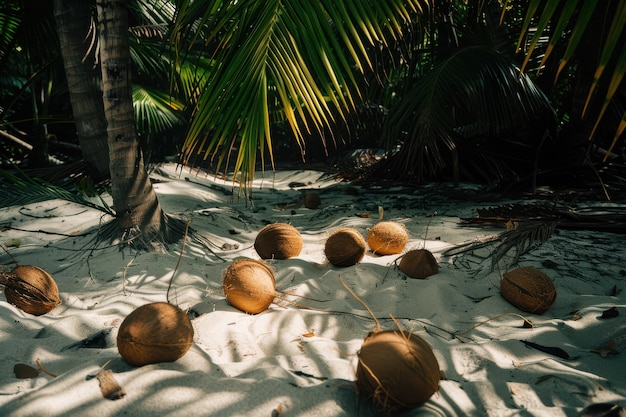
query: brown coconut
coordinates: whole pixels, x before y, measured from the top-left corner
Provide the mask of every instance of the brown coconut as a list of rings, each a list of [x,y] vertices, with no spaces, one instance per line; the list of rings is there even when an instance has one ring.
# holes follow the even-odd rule
[[[309,209],[315,209],[321,204],[321,200],[320,195],[314,192],[307,192],[304,197],[304,206]]]
[[[39,316],[47,313],[61,303],[57,284],[51,275],[46,271],[36,266],[29,265],[17,266],[11,273],[5,274],[1,284],[5,285],[5,294],[7,301],[27,313]]]
[[[440,371],[439,365],[430,345],[426,341],[414,334],[398,330],[372,331],[365,339],[358,353],[357,378],[357,387],[360,394],[364,395],[375,408],[391,411],[416,407],[427,401],[439,389]]]
[[[262,259],[280,259],[282,260],[298,256],[302,250],[303,244],[303,240],[300,234],[296,228],[286,223],[274,223],[266,226],[259,231],[254,243],[255,250]]]
[[[379,255],[387,255],[398,254],[402,252],[408,242],[408,234],[406,229],[403,224],[389,221],[384,221],[378,223],[369,230],[367,237],[367,241],[370,248],[373,252]]]
[[[500,284],[501,294],[505,299],[518,308],[524,311],[537,314],[542,314],[552,306],[556,299],[556,289],[551,279],[543,272],[533,267],[523,267],[504,273]]]
[[[192,345],[194,334],[193,326],[187,314],[177,306],[163,302],[155,302],[138,307],[126,317],[120,326],[117,337],[118,351],[127,363],[134,366],[141,366],[155,363],[175,361],[184,355]]]
[[[256,314],[266,310],[271,304],[276,296],[275,279],[273,271],[268,265],[261,261],[246,259],[240,259],[233,262],[227,269],[223,278],[223,288],[227,301],[236,308],[244,312],[251,314]]]
[[[331,264],[337,267],[346,267],[354,265],[362,260],[367,248],[365,240],[359,231],[353,228],[340,228],[330,235],[326,241],[324,251],[327,258]]]
[[[402,272],[411,278],[420,279],[424,279],[430,276],[438,273],[438,264],[433,254],[429,251],[425,249],[416,249],[407,252],[402,256],[398,268]]]

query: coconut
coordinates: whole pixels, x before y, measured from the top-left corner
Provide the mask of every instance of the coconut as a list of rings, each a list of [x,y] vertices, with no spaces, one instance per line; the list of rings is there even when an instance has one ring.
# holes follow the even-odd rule
[[[500,285],[501,294],[505,299],[518,308],[524,311],[532,313],[541,314],[548,310],[554,304],[556,297],[556,289],[551,279],[543,272],[533,267],[523,267],[504,273]]]
[[[378,223],[369,230],[367,237],[367,241],[370,248],[374,253],[381,255],[389,255],[402,253],[408,241],[408,234],[406,229],[403,224],[389,221],[384,221]]]
[[[39,316],[47,313],[61,303],[57,284],[51,275],[46,271],[36,266],[27,265],[17,267],[8,274],[3,274],[3,278],[0,284],[5,285],[5,294],[7,301],[27,313]]]
[[[315,209],[321,204],[321,200],[320,195],[314,192],[307,192],[304,196],[304,206],[309,209]]]
[[[427,277],[438,273],[438,264],[433,254],[429,251],[425,249],[416,249],[407,252],[402,256],[398,268],[402,272],[411,278],[422,279],[427,278]]]
[[[193,327],[187,314],[177,306],[163,302],[153,302],[139,307],[130,313],[124,320],[120,326],[117,337],[117,344],[119,353],[129,365],[138,366],[162,362],[172,362],[183,356],[192,345],[194,333]]]
[[[255,240],[254,245],[256,251],[262,259],[288,259],[299,255],[303,246],[303,240],[300,234],[296,228],[286,223],[274,223],[266,226],[260,230]]]
[[[391,411],[416,407],[427,401],[439,389],[440,371],[439,365],[430,345],[417,335],[399,330],[372,331],[365,339],[358,354],[357,377],[356,383],[360,394],[364,395],[375,408]]]
[[[324,251],[327,258],[331,264],[337,267],[345,267],[354,265],[361,261],[364,256],[366,249],[366,243],[363,237],[359,231],[353,228],[340,228],[330,235],[326,241]]]
[[[227,301],[236,308],[244,312],[251,314],[257,314],[267,309],[273,301],[276,295],[275,283],[275,279],[273,271],[269,266],[262,261],[247,259],[240,259],[233,262],[227,269],[223,278],[223,288]]]

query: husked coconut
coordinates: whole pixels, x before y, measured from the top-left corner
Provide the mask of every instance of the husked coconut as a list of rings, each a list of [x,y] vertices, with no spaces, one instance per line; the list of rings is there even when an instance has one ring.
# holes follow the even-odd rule
[[[384,221],[376,224],[369,231],[367,237],[367,242],[371,250],[378,255],[387,255],[398,254],[402,252],[408,242],[408,233],[404,225],[390,221]]]
[[[429,251],[425,249],[416,249],[406,252],[401,258],[398,267],[402,272],[411,278],[420,279],[424,279],[430,276],[438,273],[438,264],[433,254]]]
[[[265,262],[248,259],[240,259],[233,262],[227,269],[224,275],[222,286],[228,302],[237,309],[250,314],[257,314],[267,309],[272,303],[276,295],[275,283],[275,279],[273,271]]]
[[[543,272],[533,267],[522,267],[504,273],[500,285],[501,294],[509,302],[521,310],[532,313],[538,314],[542,314],[548,310],[555,302],[557,293],[553,281]]]
[[[254,245],[256,251],[262,259],[277,259],[282,260],[298,256],[302,250],[303,242],[301,235],[296,228],[291,225],[284,223],[274,223],[266,226],[260,230],[255,240]]]
[[[141,366],[155,363],[175,361],[184,355],[189,349],[193,342],[194,330],[188,315],[178,307],[165,302],[155,302],[138,307],[132,311],[124,320],[120,326],[117,337],[117,345],[119,353],[128,364],[135,366]]]
[[[5,294],[7,301],[27,313],[39,316],[47,313],[54,308],[61,304],[58,287],[52,276],[45,270],[36,266],[29,265],[17,266],[11,273],[2,274],[2,278],[0,284],[5,286]]]
[[[417,335],[399,330],[378,330],[370,333],[365,339],[358,353],[357,378],[357,387],[360,394],[364,395],[375,408],[391,411],[417,407],[425,402],[439,389],[440,371],[439,365],[430,345]]]
[[[321,200],[320,195],[314,192],[307,192],[304,196],[304,206],[309,209],[315,209],[321,204]]]
[[[398,321],[391,315],[399,330],[382,330],[379,322],[369,306],[354,293],[339,275],[339,280],[345,289],[358,301],[365,307],[376,324],[376,328],[366,336],[360,349],[357,353],[358,359],[356,374],[356,385],[360,394],[364,395],[374,408],[390,412],[408,408],[414,408],[424,403],[439,389],[440,371],[439,365],[431,347],[425,340],[415,334],[403,331]]]
[[[346,267],[354,265],[362,260],[367,249],[365,240],[359,231],[353,228],[340,228],[331,234],[326,241],[324,251],[326,257],[331,264],[337,267]]]

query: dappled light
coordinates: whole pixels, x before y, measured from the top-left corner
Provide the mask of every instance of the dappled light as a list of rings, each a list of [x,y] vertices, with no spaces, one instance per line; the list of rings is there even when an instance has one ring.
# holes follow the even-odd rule
[[[615,401],[623,397],[624,376],[618,365],[626,328],[621,316],[611,318],[611,308],[624,309],[621,293],[610,290],[624,281],[616,268],[596,261],[599,256],[617,257],[616,248],[596,235],[597,245],[587,246],[575,232],[562,233],[519,259],[544,269],[559,293],[553,306],[541,316],[517,310],[498,291],[502,270],[489,270],[489,248],[484,246],[466,254],[445,254],[447,250],[501,230],[459,227],[458,220],[472,211],[472,204],[437,200],[415,212],[393,209],[386,194],[362,195],[363,201],[339,199],[340,184],[327,188],[329,196],[319,209],[293,208],[287,212],[274,203],[285,199],[271,191],[255,190],[261,203],[254,207],[223,194],[207,207],[202,193],[189,192],[190,182],[170,176],[167,191],[175,202],[177,185],[195,209],[184,213],[195,227],[192,232],[205,238],[171,244],[166,254],[88,244],[101,225],[98,212],[86,211],[77,217],[74,206],[58,205],[46,222],[7,230],[6,239],[29,242],[4,252],[21,263],[36,264],[49,271],[58,284],[62,303],[44,316],[32,316],[3,301],[0,305],[1,346],[5,365],[0,383],[3,415],[79,413],[109,415],[139,411],[161,416],[282,415],[374,416],[379,414],[358,392],[356,385],[357,355],[367,335],[375,329],[411,331],[431,345],[442,373],[438,391],[419,408],[397,412],[397,416],[501,415],[509,414],[570,416],[592,402]],[[364,236],[379,219],[357,216],[369,201],[377,202],[369,208],[385,207],[384,220],[400,222],[410,234],[406,249],[428,246],[439,263],[439,272],[425,279],[410,279],[397,268],[398,254],[382,256],[367,250],[362,261],[350,267],[332,267],[323,254],[325,240],[335,228],[348,224]],[[123,319],[139,306],[156,301],[168,301],[188,312],[195,333],[191,347],[179,360],[136,367],[128,365],[117,351],[116,336]],[[295,258],[264,260],[276,277],[275,301],[259,314],[246,314],[229,303],[221,285],[226,270],[236,258],[260,260],[253,244],[257,233],[271,220],[283,222],[287,219],[303,236],[303,249]],[[124,395],[116,401],[103,398],[96,376],[108,369]],[[17,364],[29,365],[39,373],[34,379],[17,379],[10,371]],[[55,203],[26,206],[36,222]],[[3,211],[3,223],[16,217],[17,208]],[[54,224],[55,235],[45,235],[46,224]],[[436,210],[442,213],[431,220],[427,214]],[[208,187],[196,183],[192,188],[202,190]],[[546,258],[555,265],[545,270]],[[406,203],[421,196],[406,196]]]
[[[98,414],[104,416],[141,413],[162,416],[281,416],[379,416],[355,385],[359,352],[367,335],[374,330],[401,330],[414,333],[430,345],[442,372],[438,390],[420,407],[395,413],[400,417],[488,415],[571,416],[591,402],[618,401],[626,395],[623,371],[618,367],[626,328],[622,316],[611,317],[612,307],[621,311],[625,306],[620,288],[624,282],[618,264],[624,243],[622,235],[595,234],[592,246],[586,232],[565,231],[520,257],[520,263],[543,269],[556,286],[556,303],[542,315],[521,312],[500,295],[501,273],[514,267],[506,256],[495,270],[490,269],[490,246],[481,246],[467,253],[445,252],[505,230],[502,226],[477,228],[459,225],[459,219],[471,216],[477,203],[450,201],[443,197],[425,202],[419,192],[405,196],[402,209],[395,207],[397,191],[369,193],[365,188],[358,197],[345,198],[341,182],[327,188],[323,204],[314,210],[301,206],[286,208],[279,203],[297,200],[300,190],[258,190],[255,206],[226,194],[205,195],[211,180],[188,181],[176,178],[174,164],[160,167],[167,210],[188,219],[192,228],[186,240],[169,244],[167,253],[137,251],[131,247],[94,244],[93,237],[103,225],[99,213],[55,201],[4,210],[0,223],[14,225],[3,233],[2,242],[19,241],[24,245],[7,247],[4,263],[34,264],[48,270],[58,284],[62,304],[42,316],[31,316],[4,301],[0,302],[0,343],[5,371],[0,376],[0,409],[5,416]],[[132,367],[119,354],[116,339],[121,322],[139,306],[165,300],[185,310],[195,331],[191,348],[177,361]],[[270,222],[291,223],[302,236],[303,248],[294,258],[262,260],[274,273],[277,288],[273,303],[257,314],[247,314],[227,302],[222,282],[226,269],[237,259],[261,260],[253,245],[257,234]],[[409,278],[398,269],[399,254],[378,255],[368,247],[361,262],[349,267],[334,267],[324,256],[324,242],[335,229],[348,225],[365,237],[382,214],[383,220],[400,223],[410,235],[405,250],[428,247],[439,264],[439,272],[424,279]],[[115,401],[104,397],[97,377],[106,371],[121,388]],[[28,365],[39,373],[32,379],[18,379],[11,371],[16,364]],[[605,254],[612,264],[599,262]]]
[[[135,0],[2,0],[0,20],[0,416],[309,417],[591,417],[610,407],[621,416],[626,408],[626,177],[624,50],[626,1],[584,1],[269,0],[257,1]]]

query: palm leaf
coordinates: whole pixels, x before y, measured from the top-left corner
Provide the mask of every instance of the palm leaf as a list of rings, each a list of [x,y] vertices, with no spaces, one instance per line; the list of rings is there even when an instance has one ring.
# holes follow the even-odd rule
[[[184,107],[184,105],[167,93],[160,90],[141,85],[133,84],[133,105],[137,128],[139,133],[148,134],[153,134],[165,131],[182,123],[181,113]]]
[[[542,36],[544,31],[548,26],[555,11],[556,11],[559,2],[551,2],[546,5],[543,13],[542,18],[537,25],[535,33],[528,48],[529,51],[533,51],[539,42]],[[533,53],[527,53],[525,57],[524,61],[521,67],[521,70],[523,73]],[[522,38],[526,32],[523,30],[518,41],[518,50],[523,43]],[[524,24],[527,25],[530,23],[525,20]],[[534,0],[533,3],[537,3],[537,0]],[[532,4],[529,8],[532,6],[537,6]]]
[[[576,12],[578,4],[578,0],[574,0],[566,3],[563,9],[559,15],[558,20],[552,32],[552,37],[551,37],[539,67],[541,69],[556,46],[560,41],[570,21]],[[532,55],[533,50],[531,51],[526,51],[528,56]],[[541,32],[537,32],[537,36],[541,36]],[[527,30],[527,26],[524,26],[524,31]],[[523,67],[521,71],[525,71]]]
[[[141,25],[148,26],[159,26],[165,24],[169,24],[174,18],[176,11],[174,3],[169,0],[135,0],[129,3],[129,8],[141,22]]]
[[[0,207],[7,207],[35,203],[55,199],[59,199],[71,202],[101,211],[112,216],[116,216],[113,210],[99,194],[96,194],[98,198],[98,202],[94,202],[82,193],[69,191],[61,186],[55,185],[38,178],[31,178],[17,168],[17,173],[13,174],[4,170],[0,170],[0,175],[5,181],[0,182]]]
[[[593,138],[600,123],[614,96],[622,84],[623,79],[626,72],[626,44],[623,44],[620,55],[614,69],[612,77],[610,81],[604,101],[593,128],[590,134],[590,138]],[[594,79],[594,84],[591,88],[587,100],[583,114],[586,110],[587,106],[591,100],[593,92],[599,77],[598,70]],[[606,161],[616,143],[616,139],[614,139],[606,153],[604,159]],[[617,130],[616,138],[618,138],[623,130],[623,127],[619,126]]]
[[[476,209],[478,216],[474,218],[463,218],[462,223],[466,225],[480,225],[485,226],[506,225],[507,231],[501,233],[488,235],[457,245],[442,252],[443,256],[457,256],[487,248],[490,248],[488,256],[492,260],[491,265],[492,269],[508,254],[513,251],[511,262],[516,263],[520,257],[543,244],[553,235],[556,229],[569,230],[608,231],[612,233],[626,233],[626,210],[622,207],[608,206],[604,205],[576,207],[570,205],[561,208],[551,203],[535,203],[521,204],[513,203],[493,207]]]
[[[449,257],[462,256],[468,253],[473,253],[484,248],[491,248],[488,256],[491,260],[491,270],[495,269],[500,261],[512,251],[514,251],[511,264],[517,263],[520,257],[529,252],[537,248],[547,241],[554,233],[557,227],[557,222],[551,219],[546,220],[526,221],[520,222],[516,228],[497,234],[492,234],[480,237],[471,241],[456,245],[442,252],[443,256]]]
[[[216,63],[209,58],[205,57],[200,54],[188,55],[186,60],[177,62],[175,70],[172,71],[171,86],[171,91],[181,97],[185,103],[193,108],[197,103],[208,80],[207,76],[211,69]]]
[[[165,78],[169,75],[170,63],[163,54],[163,41],[161,37],[165,33],[165,28],[150,26],[138,26],[131,29],[129,39],[129,46],[131,58],[137,72],[138,76],[145,78],[156,79],[160,77]]]
[[[457,50],[450,57],[434,67],[428,74],[418,80],[413,87],[396,106],[391,109],[382,135],[389,149],[400,140],[403,144],[399,151],[391,157],[394,172],[401,176],[411,175],[419,181],[430,175],[436,174],[445,164],[442,154],[444,149],[455,150],[457,141],[477,135],[496,135],[501,132],[529,121],[532,115],[551,109],[549,101],[542,91],[507,58],[486,46],[472,46]]]
[[[587,99],[581,117],[585,114],[592,99],[596,94],[603,76],[609,78],[610,86],[605,94],[603,103],[596,117],[595,125],[590,134],[590,140],[594,137],[597,128],[616,92],[626,72],[626,49],[623,45],[624,39],[624,29],[626,25],[626,0],[620,0],[616,2],[602,2],[586,1],[580,2],[580,8],[577,1],[565,0],[550,0],[546,1],[532,0],[528,6],[526,15],[520,34],[520,41],[527,32],[537,16],[537,29],[536,37],[551,27],[552,23],[556,22],[549,46],[542,61],[545,62],[554,50],[554,46],[560,39],[567,38],[568,42],[565,50],[560,57],[559,67],[556,74],[557,79],[577,52],[581,43],[589,32],[590,24],[593,20],[594,15],[601,15],[603,19],[612,4],[616,5],[612,13],[611,23],[603,33],[601,38],[596,43],[600,52],[600,57],[596,65],[594,77],[590,84]],[[526,51],[526,59],[535,52],[532,47]],[[609,155],[615,144],[615,139],[605,155],[605,160]],[[621,124],[617,128],[617,132],[623,131]],[[616,63],[611,65],[611,60]],[[583,57],[584,61],[589,58]],[[615,138],[620,136],[616,133]],[[542,3],[543,8],[539,7]]]
[[[623,32],[626,25],[626,1],[619,2],[619,4],[606,38],[594,76],[582,114],[584,116],[591,100],[593,94],[597,87],[601,77],[614,54],[619,42],[623,42]],[[611,83],[615,86],[607,93],[605,100],[605,104],[598,117],[598,121],[601,117],[620,84],[626,69],[626,46],[622,43],[620,50],[620,57],[614,71],[613,77],[615,81]]]
[[[621,138],[623,134],[626,130],[626,111],[622,114],[622,118],[618,127],[616,131],[613,139],[605,155],[603,162],[606,162],[610,154],[620,138]]]
[[[519,259],[519,257],[538,247],[549,239],[554,233],[557,223],[553,221],[530,221],[521,223],[516,229],[510,230],[502,234],[499,239],[499,244],[495,249],[491,257],[491,268],[494,269],[500,261],[505,256],[514,248],[515,252],[512,262],[514,265]]]
[[[3,62],[8,55],[14,44],[15,40],[22,18],[20,12],[21,9],[19,1],[13,0],[8,1],[3,1],[0,5],[0,72],[2,72]]]
[[[273,165],[272,141],[270,126],[275,121],[286,120],[301,148],[306,137],[339,120],[346,120],[349,112],[354,110],[361,93],[358,78],[355,73],[372,66],[368,51],[374,44],[384,44],[398,34],[406,19],[416,14],[427,2],[419,0],[365,1],[304,0],[251,2],[195,2],[181,0],[178,4],[179,12],[171,34],[172,40],[185,39],[189,41],[187,49],[179,44],[175,46],[183,58],[186,51],[197,46],[197,40],[202,36],[215,64],[207,75],[207,82],[198,101],[182,152],[183,163],[192,163],[197,157],[214,161],[216,170],[231,163],[230,152],[236,150],[233,167],[235,173],[242,172],[244,185],[253,178],[258,155],[264,167],[266,153]]]

